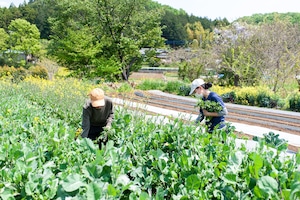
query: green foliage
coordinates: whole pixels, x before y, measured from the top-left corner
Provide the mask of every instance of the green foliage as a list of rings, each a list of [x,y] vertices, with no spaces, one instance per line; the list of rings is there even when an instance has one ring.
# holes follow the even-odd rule
[[[245,105],[255,106],[271,108],[274,108],[278,106],[279,99],[277,95],[266,89],[261,87],[245,87],[241,88],[238,88],[231,92],[226,94],[221,95],[224,99],[229,98],[229,100],[233,103]]]
[[[256,62],[251,58],[251,55],[244,52],[243,48],[246,48],[242,45],[234,48],[230,48],[224,53],[222,63],[222,67],[219,72],[219,73],[223,74],[223,76],[220,80],[222,83],[222,85],[229,86],[252,86],[256,84],[257,84],[258,71],[254,64],[252,63]]]
[[[159,67],[160,65],[160,59],[156,57],[152,57],[148,59],[147,60],[149,67]]]
[[[186,84],[180,81],[167,81],[167,82],[165,86],[163,91],[170,93],[177,94],[181,93],[182,90],[181,89],[183,85],[184,85]]]
[[[166,84],[164,83],[166,82],[160,81],[150,80],[146,80],[142,82],[137,85],[137,89],[146,90],[164,90]]]
[[[252,138],[254,139],[252,140],[261,142],[263,139],[267,145],[276,149],[279,151],[283,151],[287,150],[288,146],[288,144],[286,140],[282,139],[279,138],[279,134],[276,134],[272,132],[267,133],[269,134],[263,134],[264,138],[259,138],[256,136]]]
[[[161,37],[161,28],[159,23],[160,17],[160,12],[156,10],[148,11],[145,8],[146,0],[130,1],[112,1],[104,0],[102,1],[76,2],[65,0],[59,2],[57,16],[51,19],[53,27],[53,36],[52,45],[50,46],[52,55],[56,56],[60,62],[70,69],[75,68],[83,76],[90,75],[90,72],[104,72],[103,66],[107,66],[103,60],[105,59],[114,61],[114,65],[110,66],[108,70],[118,74],[117,77],[114,73],[112,76],[119,79],[128,80],[130,72],[138,70],[141,66],[142,58],[140,49],[144,47],[155,48],[163,45],[163,40]],[[97,70],[89,70],[89,66],[98,67]],[[113,9],[107,9],[108,6]]]
[[[257,102],[259,107],[262,107],[273,108],[277,107],[278,103],[278,99],[275,95],[271,95],[265,91],[260,91],[258,94],[257,98],[256,96],[256,102]]]
[[[91,140],[84,138],[74,139],[80,120],[81,109],[87,91],[91,85],[71,79],[52,82],[45,80],[30,79],[17,84],[0,81],[0,117],[1,121],[0,156],[0,166],[2,170],[0,181],[1,199],[125,199],[242,199],[246,197],[250,199],[297,199],[299,192],[299,173],[298,168],[300,160],[299,153],[294,156],[281,159],[280,155],[262,146],[250,152],[243,147],[237,147],[232,132],[228,134],[220,129],[212,134],[199,130],[179,119],[151,118],[140,112],[121,108],[115,109],[115,119],[109,132],[109,141],[104,149],[99,149]]]
[[[40,33],[36,26],[37,25],[32,24],[27,21],[23,19],[17,19],[12,21],[8,27],[10,40],[10,49],[22,51],[24,52],[26,56],[30,54],[37,55],[38,55],[39,52],[41,48],[40,42],[39,41],[40,37]]]
[[[30,74],[35,77],[41,78],[44,79],[48,79],[48,72],[46,68],[42,66],[33,66],[28,69]]]
[[[120,87],[118,87],[116,91],[122,93],[126,92],[130,92],[134,90],[133,89],[132,85],[128,82],[123,82]]]
[[[289,110],[293,111],[300,112],[300,96],[299,92],[294,92],[296,93],[291,93],[293,94],[289,95],[288,99],[289,105]]]
[[[178,71],[178,77],[182,79],[183,80],[189,80],[189,81],[193,80],[197,78],[202,74],[203,74],[204,70],[204,65],[196,61],[194,62],[190,62],[184,61],[180,63]]]
[[[190,92],[191,88],[190,85],[188,85],[184,84],[186,85],[181,85],[179,88],[178,96],[179,95],[184,96],[188,96]]]
[[[13,82],[18,82],[25,79],[25,78],[28,74],[28,71],[25,69],[21,67],[18,68],[5,66],[4,67],[0,67],[0,78],[3,79],[7,79],[12,81]]]
[[[186,96],[189,92],[190,90],[190,86],[185,83],[181,81],[166,81],[168,82],[153,80],[147,80],[143,81],[137,85],[137,89],[146,90],[159,90],[170,93],[174,94],[178,94]]]
[[[8,44],[8,42],[7,42],[9,38],[9,36],[3,28],[0,28],[0,52],[4,50],[7,50]]]
[[[223,101],[225,102],[229,102],[234,103],[236,96],[234,91],[230,91],[230,92],[222,94],[221,96]]]
[[[108,59],[103,58],[98,60],[94,60],[94,66],[88,66],[91,68],[89,72],[89,77],[93,78],[98,77],[96,78],[101,78],[108,81],[116,81],[120,79],[120,74],[122,73],[122,69],[121,65],[118,61],[118,60],[113,57],[112,57]]]
[[[247,16],[239,18],[237,21],[241,22],[245,22],[249,24],[255,24],[268,23],[272,23],[277,20],[287,20],[292,23],[295,24],[299,23],[300,21],[300,13],[290,12],[285,13],[281,13],[273,12],[274,13],[258,14],[254,14],[251,16]]]
[[[207,110],[209,112],[219,112],[223,110],[222,106],[217,102],[208,100],[205,101],[201,98],[200,97],[197,101],[196,107],[199,107],[200,109]]]

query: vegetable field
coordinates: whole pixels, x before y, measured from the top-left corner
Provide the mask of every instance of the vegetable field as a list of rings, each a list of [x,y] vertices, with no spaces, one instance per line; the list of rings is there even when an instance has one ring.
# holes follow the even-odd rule
[[[115,120],[109,133],[109,142],[102,150],[89,139],[76,138],[80,130],[82,106],[89,90],[96,86],[84,82],[80,82],[72,79],[64,80],[48,81],[36,79],[28,79],[15,85],[10,82],[0,81],[0,199],[62,199],[139,199],[143,200],[152,199],[250,199],[300,199],[300,154],[283,158],[277,153],[264,147],[263,141],[256,151],[250,152],[244,147],[239,148],[235,146],[235,134],[218,131],[212,134],[197,131],[195,126],[187,125],[178,119],[166,123],[153,121],[143,113],[122,107],[115,107]],[[105,85],[99,85],[105,89]]]

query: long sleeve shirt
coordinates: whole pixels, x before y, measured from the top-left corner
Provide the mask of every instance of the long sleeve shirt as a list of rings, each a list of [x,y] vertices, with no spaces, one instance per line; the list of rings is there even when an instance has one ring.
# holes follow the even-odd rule
[[[91,126],[99,126],[103,127],[110,126],[114,118],[114,114],[113,105],[111,100],[105,97],[105,105],[102,107],[98,108],[92,107],[90,99],[89,101],[88,99],[83,107],[82,116],[82,131],[81,136],[84,137],[88,137],[89,131]]]

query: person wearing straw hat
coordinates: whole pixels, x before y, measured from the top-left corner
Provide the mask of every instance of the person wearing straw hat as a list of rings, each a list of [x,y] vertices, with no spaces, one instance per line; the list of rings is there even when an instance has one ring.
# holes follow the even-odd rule
[[[189,95],[195,94],[194,95],[198,98],[202,98],[203,101],[213,101],[218,103],[222,108],[222,110],[218,112],[209,112],[206,110],[200,108],[199,113],[200,111],[199,115],[195,121],[197,123],[201,122],[204,118],[204,117],[208,117],[211,119],[205,123],[208,127],[208,131],[211,133],[215,128],[220,129],[224,128],[226,127],[225,122],[225,117],[228,113],[227,109],[221,97],[217,94],[208,89],[212,87],[212,83],[205,83],[203,79],[196,79],[192,82],[191,87],[191,89]]]
[[[82,116],[82,130],[81,137],[86,138],[86,137],[91,139],[92,140],[96,140],[105,129],[109,129],[114,118],[114,114],[113,105],[112,101],[104,95],[104,91],[103,90],[99,88],[94,88],[96,89],[91,90],[89,94],[88,93],[89,98],[85,103],[83,107]],[[106,144],[107,140],[106,136],[103,137],[105,138],[98,142],[101,149],[101,143],[102,143]]]

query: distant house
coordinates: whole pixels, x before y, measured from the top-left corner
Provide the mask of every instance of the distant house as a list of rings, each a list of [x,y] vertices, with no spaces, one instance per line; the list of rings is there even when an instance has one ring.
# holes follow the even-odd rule
[[[13,50],[9,49],[5,51],[4,50],[1,54],[0,52],[0,57],[10,57],[17,61],[19,61],[23,60],[27,61],[27,54],[26,56],[25,52],[17,50]]]
[[[156,49],[156,55],[155,57],[160,59],[163,62],[168,62],[170,58],[169,59],[168,51],[164,49]],[[152,50],[149,48],[142,48],[140,51],[140,53],[144,56],[145,56],[147,51]]]
[[[8,50],[2,52],[2,54],[0,51],[0,57],[8,58],[12,58],[15,62],[19,62],[25,60],[27,64],[28,63],[33,63],[38,59],[30,54],[25,54],[25,52],[18,50],[12,50],[8,49]]]

